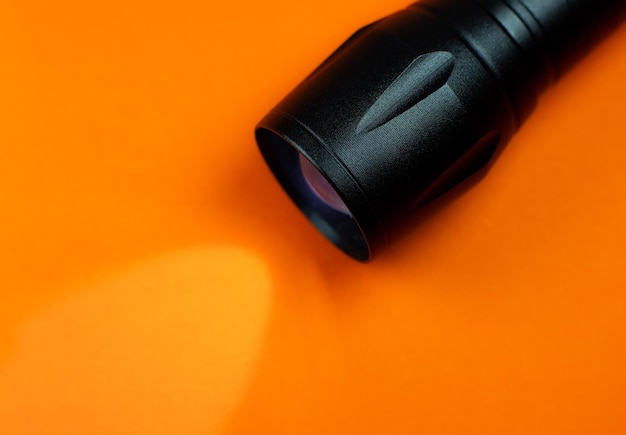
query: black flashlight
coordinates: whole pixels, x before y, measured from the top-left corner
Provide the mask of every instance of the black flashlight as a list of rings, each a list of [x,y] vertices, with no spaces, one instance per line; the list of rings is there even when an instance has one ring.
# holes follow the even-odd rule
[[[283,188],[317,228],[340,249],[357,260],[367,261],[388,243],[390,233],[417,208],[438,196],[486,165],[510,139],[533,110],[539,94],[560,77],[597,42],[623,21],[626,0],[422,0],[401,11],[358,30],[258,124],[256,137],[261,153]]]

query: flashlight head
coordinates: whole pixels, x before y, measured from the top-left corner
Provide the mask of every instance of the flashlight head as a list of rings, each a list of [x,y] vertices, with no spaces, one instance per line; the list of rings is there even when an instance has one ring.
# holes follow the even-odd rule
[[[320,231],[347,254],[358,260],[367,261],[382,248],[417,208],[441,194],[484,166],[500,146],[506,142],[530,112],[540,91],[549,81],[550,72],[527,25],[510,9],[499,22],[496,12],[502,14],[503,8],[495,8],[491,13],[472,2],[448,0],[423,0],[414,5],[358,31],[268,114],[257,126],[256,137],[262,155],[289,196]]]

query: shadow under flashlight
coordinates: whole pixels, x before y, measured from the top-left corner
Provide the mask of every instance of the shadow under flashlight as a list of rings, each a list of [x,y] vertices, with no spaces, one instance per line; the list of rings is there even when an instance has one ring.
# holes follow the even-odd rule
[[[392,230],[418,208],[456,185],[486,165],[509,140],[531,113],[540,94],[624,19],[625,0],[423,0],[401,11],[358,30],[260,122],[255,132],[261,153],[283,188],[314,225],[331,241],[348,255],[360,261],[368,261],[387,244]]]

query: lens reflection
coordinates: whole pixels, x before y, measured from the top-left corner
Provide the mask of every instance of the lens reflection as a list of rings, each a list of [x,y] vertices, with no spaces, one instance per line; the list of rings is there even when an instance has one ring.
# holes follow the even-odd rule
[[[263,156],[279,182],[296,204],[313,224],[321,232],[331,241],[347,254],[360,261],[367,261],[370,257],[370,250],[361,228],[353,214],[348,208],[331,183],[326,179],[321,171],[304,156],[305,155],[289,142],[270,130],[263,128],[258,128],[256,132],[256,138]],[[333,162],[329,160],[330,167]]]
[[[332,208],[345,214],[350,215],[350,213],[344,202],[339,196],[335,190],[326,179],[312,163],[301,154],[299,156],[299,162],[302,174],[307,184],[312,191],[319,199]]]

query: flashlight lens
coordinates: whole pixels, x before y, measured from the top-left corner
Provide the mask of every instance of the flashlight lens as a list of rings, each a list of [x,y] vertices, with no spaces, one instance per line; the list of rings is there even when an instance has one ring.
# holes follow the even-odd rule
[[[278,180],[297,205],[317,228],[330,240],[347,254],[360,261],[367,261],[370,257],[370,250],[363,233],[354,216],[323,172],[314,165],[294,146],[277,134],[261,127],[256,133],[258,144],[263,155]]]
[[[299,160],[300,167],[303,176],[308,186],[318,198],[336,210],[349,215],[350,213],[344,202],[339,196],[335,190],[326,179],[309,160],[300,153]]]

